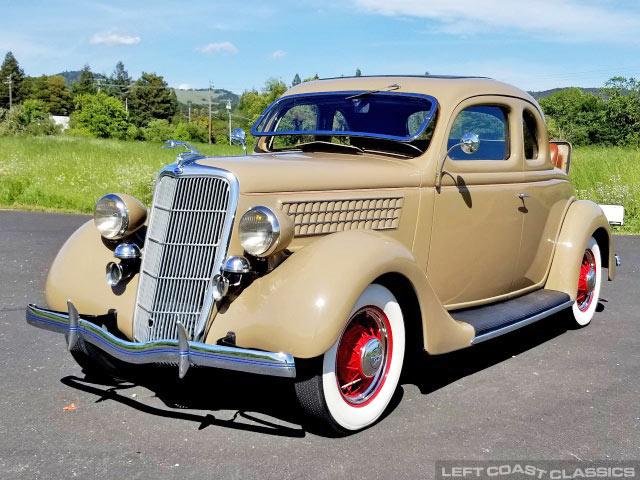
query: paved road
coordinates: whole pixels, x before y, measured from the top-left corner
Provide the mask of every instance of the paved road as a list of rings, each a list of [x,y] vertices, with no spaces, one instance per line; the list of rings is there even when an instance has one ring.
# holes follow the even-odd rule
[[[47,269],[65,238],[88,217],[0,211],[0,341],[2,364],[0,371],[0,478],[50,479],[83,478],[298,478],[430,478],[437,459],[640,459],[640,314],[638,295],[640,282],[640,237],[618,237],[616,248],[625,262],[615,283],[603,285],[601,311],[587,329],[566,331],[558,315],[515,333],[461,352],[425,359],[397,391],[392,412],[373,428],[346,439],[330,439],[305,431],[290,383],[246,376],[193,376],[180,383],[171,369],[165,381],[150,377],[140,383],[112,386],[88,383],[64,348],[63,337],[25,325],[23,312],[26,302],[40,302]],[[63,411],[63,407],[73,402],[78,406],[76,411]]]

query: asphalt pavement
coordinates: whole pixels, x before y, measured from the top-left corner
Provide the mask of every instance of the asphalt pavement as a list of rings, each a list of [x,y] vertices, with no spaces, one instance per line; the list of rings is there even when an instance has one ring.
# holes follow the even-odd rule
[[[253,376],[190,371],[184,381],[178,381],[175,368],[142,377],[134,383],[105,385],[88,382],[65,348],[64,337],[26,325],[23,311],[28,302],[43,304],[43,291],[47,270],[61,244],[87,216],[0,211],[0,342],[2,365],[0,372],[0,479],[124,478],[128,479],[167,478],[432,478],[435,460],[640,459],[640,236],[617,236],[615,248],[624,261],[615,281],[603,283],[599,311],[589,327],[567,330],[562,315],[555,315],[524,329],[463,351],[437,357],[424,357],[400,386],[385,417],[372,428],[346,438],[326,438],[309,429],[298,408],[291,382]],[[77,409],[63,409],[73,403]]]

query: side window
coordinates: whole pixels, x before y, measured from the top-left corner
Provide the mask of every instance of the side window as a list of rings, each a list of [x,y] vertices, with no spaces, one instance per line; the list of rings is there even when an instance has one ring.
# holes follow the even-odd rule
[[[452,160],[506,160],[510,156],[509,148],[508,115],[505,109],[498,106],[482,105],[468,108],[459,113],[451,129],[448,141],[448,148],[459,142],[463,135],[467,133],[473,133],[478,135],[480,139],[480,146],[477,152],[470,154],[466,154],[459,148],[454,149],[449,155]]]
[[[527,110],[524,110],[523,115],[523,135],[524,143],[525,159],[530,160],[536,159],[538,156],[537,123],[533,114]]]

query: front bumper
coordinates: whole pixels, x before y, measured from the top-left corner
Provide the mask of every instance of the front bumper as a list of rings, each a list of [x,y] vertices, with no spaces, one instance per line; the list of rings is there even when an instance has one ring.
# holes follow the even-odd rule
[[[117,359],[130,364],[173,364],[179,366],[179,377],[183,378],[190,366],[211,367],[281,377],[295,377],[296,373],[294,360],[291,354],[269,352],[219,345],[213,345],[188,341],[185,330],[179,327],[179,339],[148,342],[133,342],[119,338],[89,319],[100,318],[92,316],[81,317],[71,302],[68,302],[69,313],[59,312],[43,309],[31,304],[26,309],[26,321],[31,325],[66,335],[69,351],[82,348],[82,341],[91,344]]]

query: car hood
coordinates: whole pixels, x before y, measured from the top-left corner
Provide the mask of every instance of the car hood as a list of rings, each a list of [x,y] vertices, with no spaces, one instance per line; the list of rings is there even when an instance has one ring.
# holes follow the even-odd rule
[[[407,160],[372,154],[355,155],[349,154],[288,152],[275,154],[255,154],[246,156],[224,157],[209,157],[197,160],[197,164],[229,170],[238,177],[241,193],[259,193],[366,189],[415,187],[420,185],[420,171]]]

